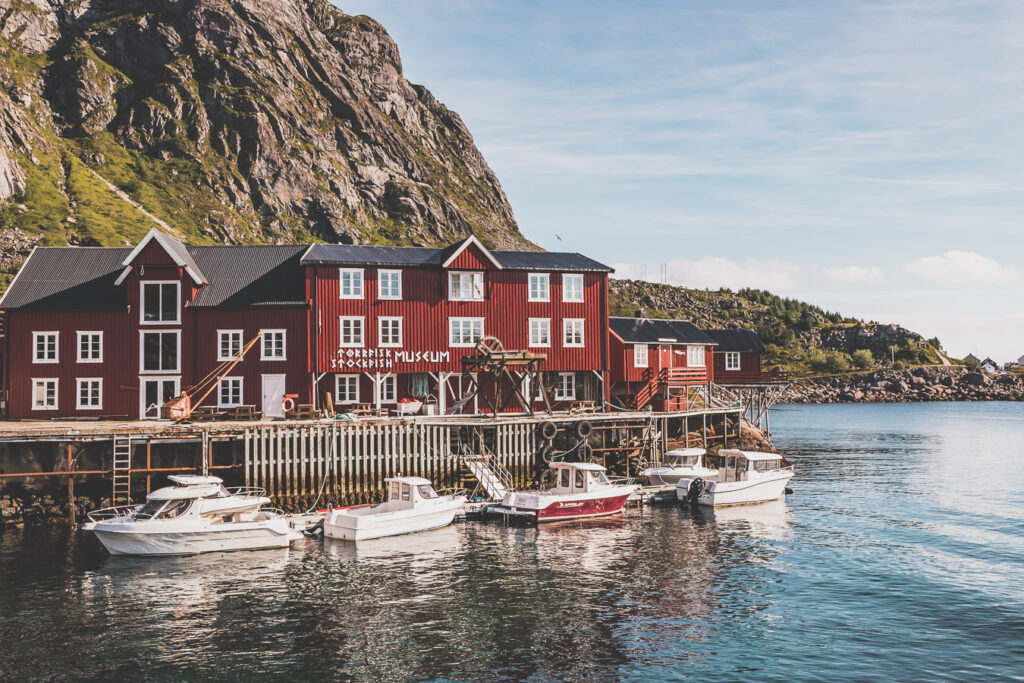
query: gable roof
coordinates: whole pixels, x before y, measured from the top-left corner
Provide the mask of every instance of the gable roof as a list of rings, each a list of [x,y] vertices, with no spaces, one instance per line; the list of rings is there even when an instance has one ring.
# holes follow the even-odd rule
[[[452,261],[457,254],[451,246],[445,249],[417,247],[373,246],[354,245],[316,244],[309,247],[301,261],[303,265],[374,266],[441,267]],[[546,270],[576,272],[613,272],[610,267],[577,253],[559,252],[496,251],[486,253],[494,259],[500,268],[514,270]]]
[[[128,274],[132,263],[148,244],[151,241],[156,240],[160,245],[171,257],[178,266],[184,268],[197,285],[207,284],[209,281],[203,273],[189,252],[189,248],[178,240],[156,228],[152,228],[124,260],[122,265],[126,267],[117,280],[116,284],[120,284]]]
[[[189,247],[189,251],[199,265],[210,277],[210,284],[199,289],[190,306],[195,307],[237,307],[267,305],[305,304],[305,275],[300,262],[302,256],[306,249],[305,245],[248,245],[244,246],[221,246]]]
[[[123,260],[131,252],[129,248],[81,247],[36,247],[23,265],[0,301],[0,309],[51,310],[74,308],[84,310],[115,310],[127,306],[124,290],[114,285],[123,267]]]
[[[442,260],[441,266],[446,269],[456,260],[461,253],[471,246],[475,246],[496,268],[501,269],[504,267],[484,245],[480,243],[476,236],[471,234],[464,240],[460,243],[454,244],[442,250],[441,258]]]
[[[611,331],[625,343],[655,344],[662,343],[714,345],[715,341],[697,328],[690,321],[641,318],[613,317],[609,319]]]
[[[746,352],[765,353],[766,349],[762,341],[754,330],[746,329],[716,329],[703,331],[718,344],[716,351],[723,352]]]

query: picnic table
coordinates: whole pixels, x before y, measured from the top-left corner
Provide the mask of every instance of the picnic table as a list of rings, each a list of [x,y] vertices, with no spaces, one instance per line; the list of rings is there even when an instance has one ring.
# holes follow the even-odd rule
[[[257,421],[262,419],[262,412],[256,410],[256,406],[252,405],[239,405],[226,412],[224,416],[227,420],[245,421]]]
[[[217,406],[199,406],[192,411],[191,416],[192,420],[197,421],[207,421],[214,420],[220,417],[224,414]]]
[[[572,405],[571,405],[569,410],[570,414],[587,414],[597,412],[597,406],[595,401],[589,400],[577,401]]]
[[[319,416],[319,412],[315,410],[312,404],[300,404],[296,406],[291,417],[297,420],[304,420],[317,419]]]

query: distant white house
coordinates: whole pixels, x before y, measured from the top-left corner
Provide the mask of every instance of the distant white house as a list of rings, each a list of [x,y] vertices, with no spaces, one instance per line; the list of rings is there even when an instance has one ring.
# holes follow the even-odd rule
[[[986,357],[986,359],[980,363],[982,369],[992,373],[1000,372],[1000,367],[998,363],[989,357]]]

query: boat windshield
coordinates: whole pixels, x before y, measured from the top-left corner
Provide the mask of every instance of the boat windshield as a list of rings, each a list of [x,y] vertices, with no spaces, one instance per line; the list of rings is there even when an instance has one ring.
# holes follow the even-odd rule
[[[180,516],[186,513],[192,504],[193,499],[177,499],[168,501],[150,501],[134,515],[136,519],[172,519]]]
[[[755,471],[760,472],[772,471],[780,469],[780,462],[775,460],[769,461],[754,461],[753,463]]]
[[[417,487],[419,495],[422,499],[430,499],[437,498],[438,495],[432,486],[428,484],[424,484]]]
[[[165,501],[149,501],[135,513],[135,519],[151,519],[160,509],[165,503]]]
[[[607,478],[604,472],[596,471],[591,471],[590,474],[591,489],[596,485],[606,485],[609,483]]]
[[[687,466],[694,466],[697,464],[699,456],[694,455],[690,456],[675,456],[674,461],[674,465],[684,467]]]

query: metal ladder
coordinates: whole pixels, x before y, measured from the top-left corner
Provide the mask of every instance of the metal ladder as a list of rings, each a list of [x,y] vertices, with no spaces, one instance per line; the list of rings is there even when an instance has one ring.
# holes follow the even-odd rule
[[[473,476],[477,479],[481,486],[492,500],[501,500],[513,487],[512,475],[495,459],[488,460],[481,455],[463,456],[463,463]]]
[[[115,436],[113,443],[113,477],[112,504],[115,506],[131,504],[130,480],[132,447],[130,436]]]

